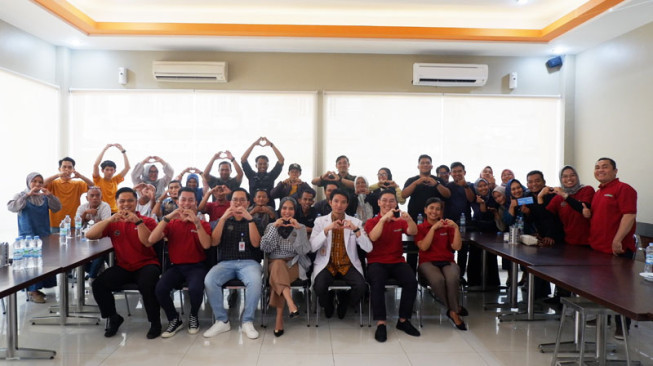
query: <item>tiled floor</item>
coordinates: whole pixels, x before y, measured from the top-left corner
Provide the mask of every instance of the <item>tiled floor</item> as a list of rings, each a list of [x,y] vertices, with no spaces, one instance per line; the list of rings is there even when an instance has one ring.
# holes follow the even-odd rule
[[[208,308],[203,307],[200,316],[202,330],[196,335],[190,335],[184,330],[169,339],[146,340],[145,336],[148,326],[138,296],[131,296],[132,316],[127,318],[123,299],[119,297],[117,301],[119,311],[126,319],[117,336],[108,339],[103,337],[103,322],[98,326],[32,326],[28,318],[47,314],[47,305],[26,303],[22,292],[19,296],[19,345],[25,347],[52,349],[58,352],[54,360],[0,361],[0,365],[158,365],[284,365],[372,365],[376,366],[425,365],[431,364],[464,366],[491,365],[550,365],[552,355],[540,353],[537,346],[541,343],[554,341],[558,325],[558,321],[518,322],[498,322],[495,311],[482,311],[483,303],[497,300],[498,293],[468,293],[466,303],[471,315],[465,319],[470,331],[462,332],[454,329],[445,317],[439,317],[439,309],[430,298],[425,308],[424,326],[421,337],[411,337],[394,329],[395,319],[390,319],[388,341],[381,344],[373,339],[375,327],[359,327],[357,314],[350,311],[344,320],[321,318],[319,328],[306,327],[303,316],[292,321],[286,320],[284,336],[277,338],[272,335],[273,318],[268,323],[272,326],[264,330],[255,324],[261,335],[257,340],[250,340],[240,331],[236,308],[232,312],[232,331],[206,340],[201,335],[202,331],[208,328],[211,317]],[[631,332],[631,354],[644,365],[653,365],[653,324],[639,323]],[[0,341],[3,347],[6,343],[6,322],[3,315],[0,330]],[[623,342],[615,341],[611,336],[610,341],[617,345],[617,356],[623,357]],[[388,291],[388,305],[394,308],[393,291]],[[55,291],[50,288],[48,305],[54,303]],[[565,339],[571,339],[571,328],[565,331]],[[397,314],[391,309],[388,314]],[[92,295],[87,302],[92,303]]]

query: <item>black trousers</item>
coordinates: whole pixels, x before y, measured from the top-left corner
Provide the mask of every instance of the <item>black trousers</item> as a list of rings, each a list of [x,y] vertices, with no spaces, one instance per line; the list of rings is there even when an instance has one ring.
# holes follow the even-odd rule
[[[417,285],[416,274],[408,264],[402,263],[387,264],[383,263],[374,263],[368,264],[367,269],[368,280],[371,288],[371,301],[374,320],[386,320],[385,287],[389,278],[397,280],[402,290],[400,302],[399,313],[399,318],[410,319],[411,317],[414,303],[416,298],[417,290]]]
[[[136,283],[139,291],[143,299],[144,306],[149,322],[155,325],[160,325],[160,311],[159,304],[155,295],[155,287],[161,273],[160,266],[151,264],[143,267],[135,271],[128,271],[118,266],[111,267],[98,276],[92,284],[93,295],[100,309],[102,318],[107,318],[116,314],[115,301],[112,291],[120,290],[123,285],[129,283]]]
[[[182,285],[186,282],[188,289],[190,300],[191,310],[190,314],[196,317],[202,303],[204,295],[204,280],[208,270],[204,263],[196,263],[173,265],[163,273],[156,286],[155,292],[158,301],[166,314],[168,321],[171,321],[177,318],[178,314],[173,302],[171,295],[172,289],[180,289]]]
[[[323,307],[328,306],[331,299],[328,293],[328,287],[333,284],[335,279],[341,279],[345,281],[347,285],[351,286],[349,297],[349,306],[356,306],[365,294],[367,286],[364,278],[352,264],[345,276],[338,273],[334,277],[326,268],[316,275],[313,285],[313,288],[319,300],[319,305]]]

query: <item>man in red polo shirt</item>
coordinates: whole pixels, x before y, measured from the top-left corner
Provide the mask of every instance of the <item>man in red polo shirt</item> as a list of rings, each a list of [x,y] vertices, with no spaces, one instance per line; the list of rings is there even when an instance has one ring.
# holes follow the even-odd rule
[[[417,291],[416,275],[412,268],[407,264],[403,256],[402,234],[415,235],[418,227],[408,213],[396,209],[397,205],[396,194],[394,190],[386,190],[381,193],[378,200],[380,214],[366,221],[365,228],[373,245],[373,250],[367,254],[367,274],[371,289],[371,300],[374,320],[377,320],[377,329],[375,333],[375,339],[380,342],[385,342],[387,338],[385,296],[385,286],[389,277],[397,280],[402,289],[399,311],[399,319],[395,328],[403,331],[412,336],[420,336],[420,332],[411,325],[410,320]]]
[[[594,176],[600,183],[598,191],[594,194],[591,205],[591,210],[584,206],[583,214],[586,218],[590,218],[590,225],[589,244],[595,250],[633,259],[636,252],[634,236],[636,227],[637,193],[630,185],[623,183],[616,177],[617,173],[616,162],[610,158],[599,158],[595,165]],[[616,320],[615,338],[620,339],[624,337],[621,325],[621,318],[617,315]],[[627,329],[630,324],[630,319],[626,319]]]
[[[198,312],[204,296],[204,279],[208,270],[205,262],[206,256],[204,250],[211,248],[210,224],[201,220],[196,214],[197,210],[195,194],[192,188],[184,187],[179,190],[178,208],[169,214],[164,216],[150,235],[149,242],[153,244],[159,241],[165,236],[168,240],[168,251],[171,263],[171,267],[164,272],[156,286],[156,296],[168,319],[169,323],[167,329],[161,334],[162,338],[169,338],[182,328],[183,324],[171,298],[171,290],[178,288],[185,282],[187,283],[191,307],[188,332],[195,335],[199,330]]]
[[[637,199],[637,192],[629,185],[620,181],[616,176],[618,171],[614,160],[609,158],[601,158],[595,163],[594,176],[600,182],[599,189],[592,198],[591,211],[583,210],[586,217],[591,216],[590,227],[589,244],[594,250],[632,258],[636,250],[634,236],[636,225]]]
[[[126,283],[137,283],[139,291],[142,297],[145,310],[151,326],[147,334],[148,339],[157,338],[161,333],[161,328],[159,304],[155,295],[155,287],[161,273],[160,265],[155,252],[148,240],[152,229],[156,227],[156,222],[151,218],[142,216],[135,210],[137,199],[136,191],[125,186],[116,192],[116,199],[119,211],[111,217],[97,223],[90,228],[86,235],[87,239],[99,239],[103,237],[110,237],[115,251],[116,265],[107,269],[92,283],[93,295],[100,309],[102,318],[108,318],[108,327],[105,332],[105,337],[113,337],[124,320],[116,311],[115,302],[112,291],[118,290]]]

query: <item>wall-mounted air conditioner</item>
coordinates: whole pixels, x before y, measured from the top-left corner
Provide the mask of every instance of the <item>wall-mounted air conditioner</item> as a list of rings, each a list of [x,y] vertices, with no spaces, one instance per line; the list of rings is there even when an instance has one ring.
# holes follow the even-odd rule
[[[169,61],[153,61],[152,69],[154,78],[158,81],[165,82],[227,82],[227,62],[191,62]]]
[[[424,63],[415,63],[413,66],[413,85],[451,87],[476,87],[485,85],[488,75],[488,66],[480,64],[446,64]]]

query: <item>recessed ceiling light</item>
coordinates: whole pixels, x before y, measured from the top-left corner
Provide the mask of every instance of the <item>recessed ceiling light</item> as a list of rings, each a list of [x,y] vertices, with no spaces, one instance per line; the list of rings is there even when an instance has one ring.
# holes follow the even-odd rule
[[[552,51],[554,55],[562,55],[566,53],[567,48],[562,46],[556,46]]]

